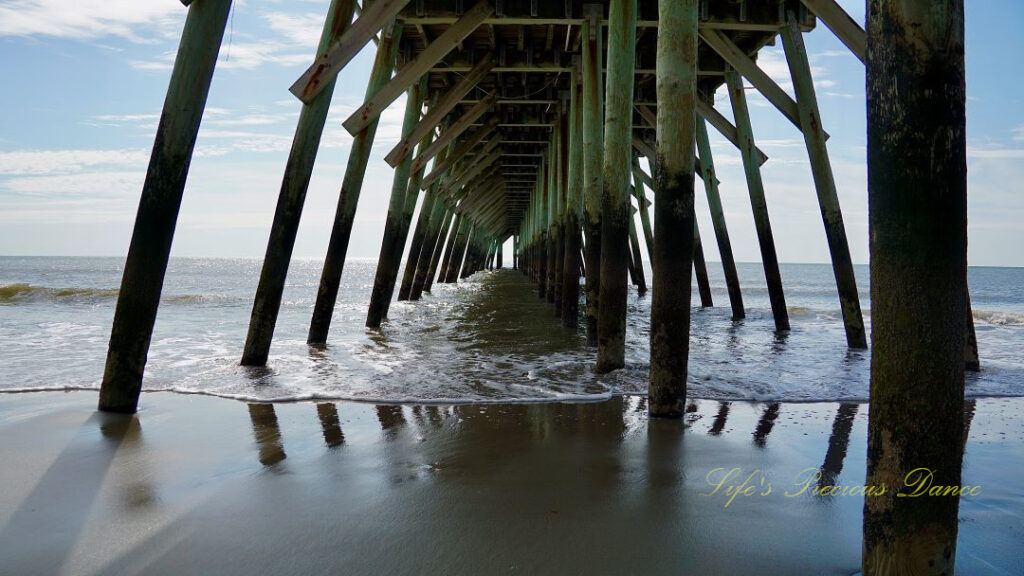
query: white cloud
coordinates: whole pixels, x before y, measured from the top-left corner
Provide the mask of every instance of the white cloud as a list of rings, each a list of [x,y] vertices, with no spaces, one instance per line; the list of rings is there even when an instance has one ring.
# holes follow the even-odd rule
[[[222,69],[252,70],[264,64],[274,64],[286,66],[295,66],[313,63],[315,51],[288,43],[270,40],[257,42],[224,42],[220,49],[217,68]],[[129,63],[134,69],[162,71],[172,69],[177,52],[169,51],[164,53],[155,60],[134,60]]]
[[[1016,141],[1024,141],[1024,125],[1021,125],[1013,129],[1013,139]]]
[[[138,34],[138,26],[155,27],[162,30],[174,30],[185,14],[185,9],[178,1],[169,0],[1,0],[0,5],[0,36],[47,36],[82,39],[115,36],[139,43],[152,41],[148,36]]]
[[[119,150],[61,150],[0,152],[0,175],[26,175],[65,174],[79,171],[98,166],[127,165],[145,166],[149,158],[149,151],[144,149],[121,149]]]
[[[265,20],[270,28],[282,35],[294,44],[310,49],[309,57],[312,61],[312,51],[317,47],[323,26],[325,17],[324,13],[315,13],[293,14],[278,12],[274,12],[263,15]]]
[[[1024,149],[992,148],[981,149],[969,147],[967,154],[969,158],[1005,159],[1024,159]]]
[[[69,195],[87,195],[93,197],[117,197],[127,195],[137,196],[142,187],[145,176],[145,169],[133,171],[98,171],[84,173],[12,178],[2,183],[4,189],[15,194],[29,196],[63,197]]]

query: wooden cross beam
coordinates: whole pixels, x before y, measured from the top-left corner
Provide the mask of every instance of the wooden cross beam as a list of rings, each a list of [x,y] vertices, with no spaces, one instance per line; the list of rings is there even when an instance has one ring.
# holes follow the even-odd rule
[[[497,91],[493,91],[488,96],[472,108],[455,122],[450,125],[431,145],[419,153],[413,162],[412,169],[417,170],[425,167],[426,163],[467,129],[478,119],[493,107],[493,103],[497,96]],[[456,159],[461,156],[455,155]]]
[[[817,16],[851,51],[863,64],[866,60],[866,34],[864,29],[834,0],[802,0],[803,4]]]
[[[442,184],[442,188],[446,193],[452,190],[460,187],[477,176],[485,169],[495,165],[501,154],[501,150],[496,150],[481,161],[476,163],[463,173],[446,184]],[[495,168],[500,169],[500,164]]]
[[[429,186],[437,179],[443,175],[457,160],[463,157],[481,141],[492,132],[497,124],[497,118],[492,118],[491,122],[472,133],[469,137],[465,139],[442,161],[436,164],[431,171],[423,180],[422,186]],[[414,161],[414,166],[418,164],[419,158]],[[496,135],[495,138],[501,140],[501,135]],[[443,139],[444,134],[440,135]]]
[[[360,16],[347,28],[345,32],[324,54],[320,56],[290,88],[290,92],[307,104],[329,84],[351,60],[376,34],[389,21],[395,17],[410,0],[377,0],[364,10]]]
[[[411,133],[394,147],[385,158],[386,162],[393,167],[397,166],[413,150],[415,143],[420,141],[429,132],[439,125],[446,115],[458,105],[461,99],[473,89],[489,72],[493,66],[493,58],[492,54],[487,54],[477,65],[437,102],[413,129]],[[489,105],[481,110],[487,110]]]
[[[375,119],[392,103],[425,73],[475,30],[493,11],[488,0],[481,0],[457,22],[449,27],[411,62],[400,70],[389,83],[361,106],[346,119],[343,125],[350,134],[355,135]]]
[[[654,148],[644,141],[639,136],[633,135],[633,147],[643,156],[649,159],[652,163],[656,157]],[[695,173],[703,179],[703,173],[699,165],[699,161],[695,158]],[[645,182],[653,191],[657,191],[652,182],[651,184]]]
[[[701,29],[700,35],[702,39],[730,65],[742,75],[770,102],[788,119],[799,129],[802,129],[797,103],[748,56],[730,39],[720,31]]]

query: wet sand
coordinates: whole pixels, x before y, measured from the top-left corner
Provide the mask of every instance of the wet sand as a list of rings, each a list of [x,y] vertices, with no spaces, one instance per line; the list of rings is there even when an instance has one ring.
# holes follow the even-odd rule
[[[685,422],[647,421],[642,398],[620,396],[602,403],[469,406],[382,406],[358,403],[249,405],[231,400],[166,393],[146,393],[136,418],[94,413],[95,393],[0,394],[0,574],[797,574],[855,574],[859,568],[862,497],[813,495],[814,483],[798,496],[797,477],[808,468],[823,468],[826,484],[863,485],[867,407],[859,404],[773,404],[695,401]],[[960,574],[1023,574],[1024,563],[1024,399],[982,399],[968,403],[972,416],[962,479],[981,490],[961,500],[957,569]],[[737,485],[753,473],[754,494],[733,499],[710,484],[735,467]]]

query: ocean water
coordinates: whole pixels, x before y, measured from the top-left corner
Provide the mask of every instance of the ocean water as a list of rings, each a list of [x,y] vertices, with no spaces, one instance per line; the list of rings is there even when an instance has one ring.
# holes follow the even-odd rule
[[[586,346],[583,333],[564,330],[548,304],[538,299],[534,285],[512,270],[482,272],[456,285],[437,284],[420,302],[393,302],[387,323],[377,332],[363,327],[376,264],[370,260],[347,262],[327,348],[307,347],[305,339],[320,272],[320,261],[295,261],[291,267],[268,367],[256,369],[238,366],[260,267],[259,260],[172,259],[148,360],[144,389],[204,394],[254,401],[337,399],[395,402],[468,403],[601,400],[615,394],[639,395],[646,393],[650,297],[630,293],[626,368],[600,377],[591,370],[596,352]],[[715,308],[693,309],[689,392],[692,397],[725,400],[798,401],[867,400],[870,352],[847,349],[830,266],[788,263],[781,268],[793,330],[784,336],[775,334],[760,264],[739,264],[747,319],[732,323],[720,265],[709,263]],[[0,258],[0,391],[94,389],[99,387],[123,262],[121,258]],[[967,375],[967,394],[972,397],[1024,395],[1024,268],[970,268],[969,277],[982,365],[981,373]],[[868,269],[856,269],[866,321],[870,323]]]

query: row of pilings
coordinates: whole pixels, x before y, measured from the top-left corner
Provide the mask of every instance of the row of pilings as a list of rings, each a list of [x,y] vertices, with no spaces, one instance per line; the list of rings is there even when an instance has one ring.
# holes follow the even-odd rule
[[[846,237],[798,17],[789,11],[780,31],[793,82],[794,101],[722,32],[702,27],[698,0],[657,3],[657,100],[652,107],[633,101],[638,0],[613,0],[582,18],[580,57],[536,182],[521,218],[509,220],[510,206],[522,206],[490,168],[498,138],[491,137],[470,163],[462,157],[490,134],[495,121],[468,130],[494,102],[494,93],[435,136],[432,130],[446,115],[439,112],[432,125],[419,117],[421,105],[444,107],[460,98],[431,99],[422,75],[496,12],[487,0],[466,11],[418,59],[398,67],[403,20],[394,18],[407,2],[373,2],[353,21],[355,1],[332,0],[316,61],[298,94],[303,103],[271,231],[242,361],[249,366],[266,364],[298,223],[337,73],[372,38],[378,46],[365,103],[344,125],[354,136],[309,333],[310,344],[326,343],[362,184],[380,112],[403,93],[407,98],[402,147],[388,157],[395,173],[385,233],[366,325],[375,328],[386,318],[417,203],[421,210],[398,296],[416,299],[435,282],[452,282],[494,264],[502,242],[514,237],[514,265],[522,265],[570,329],[576,326],[579,278],[583,276],[585,332],[597,349],[596,371],[611,371],[624,364],[626,298],[631,268],[639,290],[644,277],[630,198],[645,212],[650,204],[634,183],[645,179],[637,151],[651,168],[647,186],[655,193],[653,226],[645,225],[652,273],[650,415],[680,417],[686,392],[692,274],[706,284],[694,216],[695,180],[701,176],[709,201],[735,319],[744,314],[705,133],[705,120],[724,132],[741,152],[776,329],[789,327],[760,169],[764,157],[755,144],[743,93],[746,80],[801,131],[807,147],[849,346],[868,346]],[[897,498],[900,481],[913,469],[929,468],[937,485],[958,486],[961,477],[965,366],[976,367],[966,276],[966,164],[963,0],[868,0],[867,34],[831,0],[802,0],[866,63],[872,318],[872,362],[867,484],[889,488],[883,495],[865,499],[863,573],[951,573],[955,557],[958,498]],[[193,0],[189,9],[162,113],[123,274],[100,395],[100,410],[135,412],[186,177],[232,1]],[[705,95],[697,92],[698,46],[711,46],[726,62],[725,79],[735,123],[721,120]],[[656,129],[653,142],[633,131],[634,109]],[[450,89],[461,90],[484,61]],[[702,304],[710,304],[710,291],[701,290]]]

